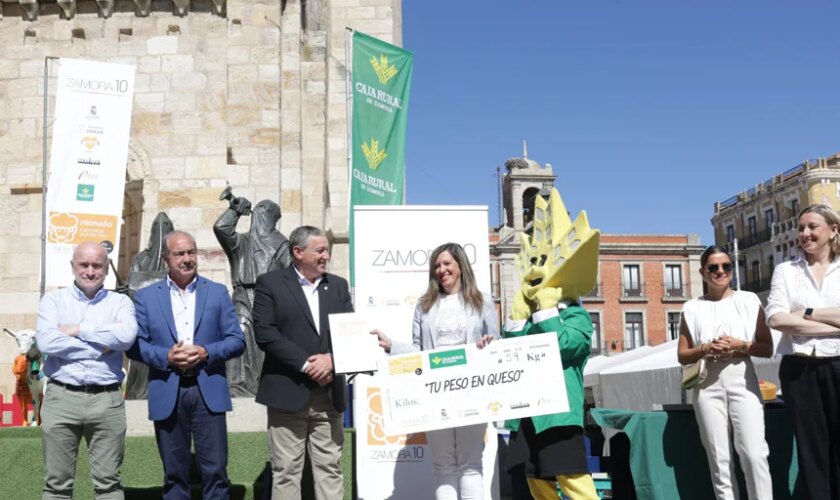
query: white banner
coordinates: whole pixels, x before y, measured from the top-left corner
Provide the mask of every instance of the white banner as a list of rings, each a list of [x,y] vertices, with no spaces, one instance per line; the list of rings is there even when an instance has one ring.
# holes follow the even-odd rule
[[[410,343],[412,339],[411,330],[415,304],[428,285],[429,257],[434,248],[444,243],[455,242],[463,246],[470,260],[479,288],[486,293],[490,293],[490,273],[487,207],[355,206],[355,310],[376,318],[377,327],[394,340]],[[381,386],[382,374],[372,377],[360,375],[354,381],[354,422],[357,430],[356,439],[358,498],[366,500],[392,499],[409,500],[427,500],[434,497],[434,482],[431,451],[425,434],[387,435],[384,430]],[[498,499],[498,475],[496,462],[497,438],[495,427],[488,424],[483,461],[486,499]]]
[[[392,357],[385,361],[380,372],[384,379],[382,390],[385,429],[388,434],[411,433],[510,419],[565,412],[569,409],[556,333],[541,334],[495,341],[482,350],[474,346],[450,347]],[[550,394],[543,391],[544,387],[557,387]]]
[[[62,58],[59,62],[55,111],[45,216],[47,220],[46,267],[46,286],[68,286],[74,281],[69,263],[75,246],[86,241],[102,242],[113,249],[109,255],[117,266],[119,240],[124,198],[124,189],[133,96],[135,66]],[[114,274],[110,272],[105,286],[112,288],[115,282]]]

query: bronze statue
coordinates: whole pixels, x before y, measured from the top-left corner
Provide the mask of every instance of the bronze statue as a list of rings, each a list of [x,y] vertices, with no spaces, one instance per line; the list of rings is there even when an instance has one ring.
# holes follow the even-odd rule
[[[166,235],[174,230],[174,225],[165,212],[160,212],[153,221],[148,246],[136,255],[132,261],[128,278],[120,291],[127,293],[131,297],[138,290],[165,278],[167,271],[163,257]],[[131,361],[129,364],[126,382],[126,399],[147,399],[147,383],[148,367],[142,363]]]
[[[232,299],[246,340],[246,351],[241,357],[230,360],[227,365],[227,374],[232,396],[243,397],[255,395],[263,361],[263,354],[255,342],[251,316],[253,307],[254,289],[257,277],[267,272],[291,266],[291,258],[288,240],[275,228],[282,215],[278,204],[269,200],[262,200],[252,210],[250,201],[243,197],[234,197],[229,186],[220,194],[220,200],[229,200],[229,207],[220,216],[214,225],[214,232],[230,263],[233,289]],[[236,226],[240,217],[251,215],[249,232],[237,233]]]

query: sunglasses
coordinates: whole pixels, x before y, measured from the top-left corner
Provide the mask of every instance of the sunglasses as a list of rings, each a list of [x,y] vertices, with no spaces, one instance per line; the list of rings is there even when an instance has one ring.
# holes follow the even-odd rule
[[[708,272],[713,273],[717,273],[721,268],[723,273],[727,273],[727,274],[731,272],[733,268],[733,263],[724,263],[722,264],[712,264],[706,267]]]

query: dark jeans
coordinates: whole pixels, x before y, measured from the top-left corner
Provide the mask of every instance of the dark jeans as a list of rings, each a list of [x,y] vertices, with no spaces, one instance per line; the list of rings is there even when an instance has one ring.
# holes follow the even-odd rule
[[[163,499],[168,500],[187,500],[191,498],[189,481],[191,461],[191,440],[194,436],[196,460],[202,479],[202,495],[204,499],[229,499],[229,482],[226,470],[228,451],[226,420],[226,413],[214,413],[207,410],[195,378],[182,378],[176,407],[168,419],[154,422],[156,439],[164,470]]]

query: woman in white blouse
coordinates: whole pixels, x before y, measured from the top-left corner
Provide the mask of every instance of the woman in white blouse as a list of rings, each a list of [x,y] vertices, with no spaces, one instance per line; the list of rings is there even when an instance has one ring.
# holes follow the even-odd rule
[[[734,478],[734,459],[730,452],[733,440],[745,476],[749,499],[772,499],[772,484],[768,461],[769,450],[765,440],[763,405],[756,374],[750,356],[769,357],[772,353],[772,338],[767,327],[759,298],[754,293],[730,289],[733,267],[730,256],[721,246],[712,245],[701,254],[701,275],[706,285],[707,293],[686,303],[683,307],[678,348],[678,361],[685,366],[706,358],[707,378],[695,388],[694,410],[702,442],[705,448],[713,481],[713,488],[717,499],[738,499],[739,495]]]
[[[499,319],[492,299],[479,291],[467,256],[462,247],[454,242],[438,246],[432,253],[430,259],[428,288],[417,304],[412,328],[413,342],[409,344],[392,341],[377,329],[371,332],[378,335],[380,346],[393,355],[451,346],[462,346],[473,342],[480,349],[499,336]],[[437,500],[458,500],[458,490],[462,500],[472,499],[483,500],[482,454],[487,423],[433,431],[427,433],[432,450]]]
[[[820,204],[807,207],[799,215],[798,240],[803,256],[777,266],[773,274],[767,312],[769,326],[785,333],[778,351],[786,355],[782,358],[779,374],[784,402],[791,413],[796,439],[800,473],[809,499],[840,499],[840,488],[837,481],[837,465],[840,458],[840,233],[840,218],[832,207]]]

